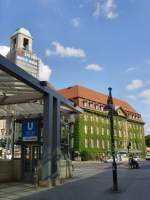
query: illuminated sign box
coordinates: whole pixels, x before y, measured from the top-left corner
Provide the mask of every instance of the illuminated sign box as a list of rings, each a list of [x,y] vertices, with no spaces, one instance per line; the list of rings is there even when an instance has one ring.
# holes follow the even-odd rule
[[[23,120],[22,123],[22,127],[23,141],[37,141],[38,139],[38,128],[39,130],[38,125],[38,120],[34,119],[25,119],[27,120]]]

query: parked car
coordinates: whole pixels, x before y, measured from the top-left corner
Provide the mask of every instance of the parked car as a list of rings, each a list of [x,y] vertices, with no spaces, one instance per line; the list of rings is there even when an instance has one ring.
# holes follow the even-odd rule
[[[134,160],[136,161],[140,161],[143,160],[139,157],[134,157]]]
[[[146,156],[146,160],[150,160],[150,154],[147,154]]]

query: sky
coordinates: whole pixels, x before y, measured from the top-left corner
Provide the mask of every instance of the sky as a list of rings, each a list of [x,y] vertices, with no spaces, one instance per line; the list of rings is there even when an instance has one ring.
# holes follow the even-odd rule
[[[50,77],[50,81],[56,89],[67,87],[78,84],[101,92],[107,94],[109,85],[112,87],[113,96],[126,101],[134,107],[138,113],[142,114],[143,119],[146,123],[145,128],[145,134],[150,134],[150,22],[150,1],[146,0],[28,0],[24,1],[18,0],[0,0],[0,52],[5,51],[10,44],[10,37],[18,27],[24,27],[30,31],[33,37],[33,47],[34,51],[42,60],[44,64],[50,68],[52,72]]]

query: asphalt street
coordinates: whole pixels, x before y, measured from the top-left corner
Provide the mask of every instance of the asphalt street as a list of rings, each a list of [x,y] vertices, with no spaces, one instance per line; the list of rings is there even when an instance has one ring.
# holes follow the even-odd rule
[[[121,165],[118,166],[118,175],[119,191],[115,193],[112,190],[112,172],[110,167],[104,169],[100,172],[94,175],[91,175],[81,179],[76,179],[76,180],[54,188],[22,198],[20,200],[48,200],[50,199],[55,200],[91,200],[150,200],[149,194],[150,182],[150,161],[145,161],[144,163],[140,163],[141,169],[128,169],[127,166]]]

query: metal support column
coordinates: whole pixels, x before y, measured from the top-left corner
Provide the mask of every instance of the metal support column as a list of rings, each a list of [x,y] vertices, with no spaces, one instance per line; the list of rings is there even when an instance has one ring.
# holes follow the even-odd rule
[[[56,98],[52,96],[47,95],[44,99],[44,117],[43,121],[44,125],[43,146],[43,159],[42,176],[43,180],[55,180],[58,176],[59,178],[59,170],[60,151],[61,147],[60,142],[60,101]]]
[[[50,180],[51,178],[51,167],[52,149],[52,143],[53,125],[53,96],[49,95],[45,95],[44,100],[44,105],[43,122],[43,153],[42,174],[42,179],[45,180]]]
[[[53,128],[52,145],[52,161],[51,174],[51,178],[54,180],[59,177],[60,173],[59,164],[60,156],[61,146],[60,142],[61,138],[60,133],[60,101],[58,99],[54,98],[53,99]]]

